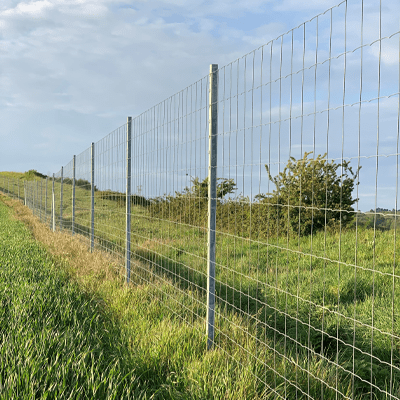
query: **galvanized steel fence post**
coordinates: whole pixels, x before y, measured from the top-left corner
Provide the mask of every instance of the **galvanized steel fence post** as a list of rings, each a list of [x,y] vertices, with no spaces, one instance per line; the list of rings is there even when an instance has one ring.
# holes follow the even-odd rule
[[[42,212],[43,196],[43,180],[41,177],[40,182],[40,220],[42,223]]]
[[[47,198],[48,192],[47,188],[48,182],[48,178],[46,175],[45,195],[45,211],[44,209],[45,213],[45,224],[47,221]]]
[[[62,222],[63,214],[62,216],[63,206],[63,167],[61,167],[61,180],[60,197],[60,231],[62,231],[63,225],[62,227]]]
[[[55,181],[54,183],[55,178],[55,174],[53,172],[52,190],[52,208],[51,223],[52,231],[55,232],[55,226],[56,228],[55,219],[55,192],[54,187]]]
[[[208,188],[208,251],[207,264],[208,268],[207,285],[207,349],[209,350],[213,347],[214,339],[215,313],[215,265],[216,243],[216,208],[217,186],[217,178],[216,174],[217,164],[217,149],[218,119],[218,64],[210,64],[209,93],[209,143]]]
[[[128,117],[127,121],[126,158],[126,282],[129,283],[130,279],[130,274],[131,242],[131,137],[132,117]]]
[[[76,166],[76,157],[74,154],[73,159],[73,170],[72,189],[72,223],[71,227],[72,235],[74,235],[74,231],[75,215],[75,188]]]
[[[32,201],[32,210],[34,216],[35,214],[35,192],[34,181],[32,181],[31,184]]]
[[[91,147],[91,243],[90,247],[92,253],[93,252],[94,246],[94,142],[92,142]]]

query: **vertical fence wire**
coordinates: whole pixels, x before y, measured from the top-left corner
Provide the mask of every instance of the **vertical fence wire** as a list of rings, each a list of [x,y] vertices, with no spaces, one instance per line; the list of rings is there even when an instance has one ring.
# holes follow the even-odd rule
[[[75,183],[75,220],[74,231],[90,246],[90,223],[91,201],[91,166],[90,147],[76,156],[76,161],[75,172],[76,176]]]
[[[94,220],[95,228],[95,234],[94,236],[96,244],[102,250],[109,251],[117,257],[121,266],[125,266],[126,230],[126,146],[127,126],[123,125],[96,143],[95,144],[94,171],[94,177],[96,189],[95,196],[95,216]]]
[[[75,155],[74,158],[63,168],[62,173],[63,174],[62,179],[62,229],[69,231],[73,234],[74,226],[75,197],[74,188],[74,163]]]
[[[131,187],[132,177],[131,179],[132,165],[132,152],[131,150],[132,146],[131,142],[132,134],[132,117],[128,117],[127,122],[126,149],[126,225],[125,223],[126,229],[125,254],[126,272],[126,282],[129,283],[130,277],[131,250]]]

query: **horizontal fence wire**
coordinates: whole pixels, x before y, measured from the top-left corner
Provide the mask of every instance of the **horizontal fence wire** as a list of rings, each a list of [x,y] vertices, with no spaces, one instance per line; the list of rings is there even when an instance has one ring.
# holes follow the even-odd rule
[[[216,199],[215,315],[213,349],[225,353],[229,365],[251,365],[246,371],[254,383],[255,398],[308,399],[400,399],[400,276],[397,258],[400,91],[400,30],[389,10],[389,0],[343,2],[218,70]],[[204,333],[207,312],[209,167],[210,76],[206,76],[131,120],[75,157],[55,175],[26,180],[0,176],[0,191],[24,202],[44,224],[79,235],[93,249],[110,252],[123,268],[130,259],[130,271],[124,278],[132,284],[151,286],[155,301],[163,301],[183,322]],[[127,186],[127,158],[129,142],[131,158],[130,181]],[[126,140],[131,127],[131,141]]]

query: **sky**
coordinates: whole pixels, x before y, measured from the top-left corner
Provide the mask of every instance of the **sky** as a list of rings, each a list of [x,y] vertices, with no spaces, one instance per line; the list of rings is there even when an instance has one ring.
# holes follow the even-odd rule
[[[127,116],[135,117],[206,76],[211,63],[226,66],[275,39],[272,66],[284,76],[301,67],[303,61],[312,68],[293,76],[293,81],[283,79],[281,89],[287,96],[259,113],[267,119],[274,112],[279,120],[286,120],[279,129],[285,129],[289,115],[312,113],[316,109],[332,108],[329,124],[343,134],[340,105],[357,103],[360,97],[360,70],[363,74],[362,107],[346,106],[346,133],[344,142],[332,133],[330,149],[332,157],[340,159],[340,150],[357,164],[361,156],[365,162],[359,176],[366,183],[360,191],[360,209],[365,210],[378,206],[392,209],[396,204],[398,175],[396,156],[397,126],[399,95],[399,25],[400,5],[391,0],[365,0],[363,11],[363,30],[360,29],[361,0],[348,0],[347,16],[345,4],[318,19],[319,62],[329,59],[330,26],[333,30],[331,72],[338,79],[328,84],[328,61],[318,66],[318,91],[313,88],[315,45],[307,45],[307,53],[302,46],[302,28],[279,39],[285,33],[338,4],[340,0],[251,0],[172,0],[137,1],[95,0],[45,0],[33,1],[1,0],[0,6],[0,171],[26,171],[32,169],[51,175],[69,162],[74,154],[80,153],[118,127],[125,123]],[[293,153],[283,151],[280,159],[287,159],[289,155],[301,156],[301,152],[312,150],[312,139],[297,144],[293,133]],[[305,88],[310,78],[310,91],[304,90],[302,104],[299,98],[299,89],[290,101],[290,87]],[[315,19],[307,25],[307,40],[315,42]],[[361,150],[357,150],[357,131],[363,126]],[[375,156],[377,152],[383,160],[377,175]],[[359,48],[361,41],[366,45],[361,65]],[[319,153],[324,153],[326,145],[322,140],[316,146]],[[344,52],[349,52],[345,66],[342,57],[332,58]],[[343,96],[343,71],[346,71],[346,92]],[[299,133],[302,129],[298,119],[292,123]],[[267,62],[262,66],[258,60],[255,68],[264,68],[267,77]],[[294,39],[299,53],[289,50]],[[309,128],[311,132],[318,123],[314,117]],[[279,50],[283,49],[283,63],[279,64]],[[243,184],[240,191],[255,193]],[[320,113],[325,119],[320,124],[326,129],[326,113]],[[385,97],[380,102],[368,101],[379,96]],[[377,151],[377,127],[381,133]],[[345,41],[343,19],[347,17]],[[228,76],[227,68],[219,76]],[[376,39],[393,35],[384,41]],[[260,158],[260,164],[269,160]]]

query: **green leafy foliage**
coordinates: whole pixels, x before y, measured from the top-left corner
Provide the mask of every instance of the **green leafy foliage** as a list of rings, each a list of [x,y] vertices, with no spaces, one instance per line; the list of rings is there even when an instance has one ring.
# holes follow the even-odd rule
[[[201,199],[208,200],[208,176],[202,182],[197,176],[191,180],[192,184],[191,188],[186,187],[181,195],[195,197]],[[236,185],[233,179],[219,178],[218,177],[217,181],[221,182],[217,184],[217,199],[222,199],[228,194],[233,193],[236,189]],[[181,194],[177,192],[178,195]]]
[[[32,180],[38,178],[46,178],[47,176],[38,172],[37,170],[32,169],[26,172],[25,171],[23,178],[27,180]]]
[[[96,197],[98,197],[102,199],[103,200],[108,200],[115,201],[120,205],[126,205],[126,194],[124,193],[108,190],[104,190],[106,191],[99,191],[96,193]],[[148,207],[151,203],[151,201],[147,199],[143,196],[134,194],[136,195],[131,195],[131,204],[133,205],[137,205],[145,207]]]
[[[83,179],[76,179],[75,182],[75,186],[78,187],[83,188],[81,189],[91,190],[91,182],[87,180]],[[73,181],[73,179],[69,178],[63,178],[63,184],[65,184],[72,185]],[[55,182],[61,182],[61,178],[57,178],[56,177]],[[97,187],[95,185],[94,187],[94,191],[98,191]]]
[[[313,159],[307,158],[312,152],[306,152],[303,158],[297,160],[292,156],[283,170],[276,176],[272,178],[268,165],[265,165],[270,180],[275,184],[276,188],[272,194],[257,196],[261,201],[271,206],[272,218],[277,226],[286,231],[291,229],[293,233],[303,236],[311,234],[318,230],[322,230],[327,225],[332,227],[339,224],[343,227],[349,224],[354,216],[354,210],[352,206],[357,200],[352,195],[361,166],[354,173],[349,161],[339,163],[327,161],[326,154],[320,155]]]
[[[227,179],[219,178],[217,188],[217,200],[218,229],[233,232],[242,236],[262,236],[267,237],[279,235],[306,236],[326,228],[333,229],[339,226],[345,227],[353,220],[354,216],[353,204],[357,201],[352,195],[360,168],[354,172],[348,160],[338,163],[334,161],[328,162],[325,154],[310,160],[308,151],[301,159],[290,158],[283,171],[273,178],[267,165],[266,169],[270,180],[275,184],[276,188],[272,193],[256,195],[255,201],[243,196],[223,200],[226,195],[234,193],[236,189],[236,185],[233,179]],[[174,196],[167,196],[156,201],[152,207],[152,212],[161,217],[198,226],[205,226],[207,221],[208,178],[201,180],[197,177],[192,179],[192,187],[187,187],[181,192],[176,192]]]
[[[207,222],[208,183],[208,177],[201,181],[197,176],[191,180],[193,186],[184,188],[183,192],[175,192],[175,196],[166,196],[163,198],[154,199],[150,207],[150,211],[153,216],[157,216],[161,218],[166,218],[192,225],[205,226]],[[221,205],[221,200],[227,195],[233,193],[237,189],[233,179],[218,178],[217,191],[217,203]]]

